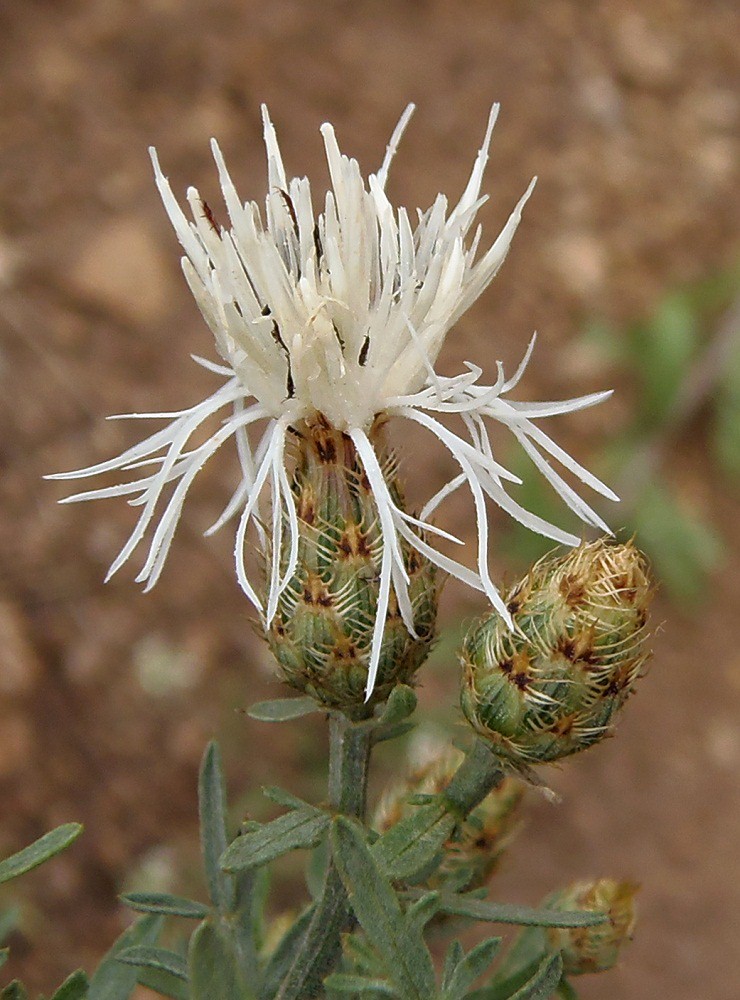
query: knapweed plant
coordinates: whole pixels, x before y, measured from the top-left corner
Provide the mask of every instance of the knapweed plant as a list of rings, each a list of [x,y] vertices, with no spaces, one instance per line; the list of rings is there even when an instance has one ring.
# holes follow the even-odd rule
[[[365,180],[356,161],[341,154],[331,125],[321,127],[332,186],[316,213],[308,180],[286,175],[272,122],[263,111],[269,186],[264,210],[238,197],[216,142],[212,147],[230,222],[225,226],[192,187],[187,218],[152,153],[157,185],[182,247],[184,273],[218,348],[220,363],[196,359],[223,381],[210,397],[176,413],[129,414],[166,423],[116,458],[53,478],[73,479],[120,471],[126,481],[76,494],[67,501],[127,495],[140,517],[109,573],[117,571],[147,538],[148,547],[138,579],[151,588],[161,574],[190,485],[211,454],[233,441],[239,470],[233,495],[211,532],[234,520],[236,577],[256,610],[282,680],[299,695],[251,707],[253,718],[286,724],[316,710],[327,717],[330,749],[326,800],[314,806],[277,787],[264,792],[285,811],[271,822],[229,827],[218,748],[207,747],[199,779],[202,841],[209,902],[158,894],[128,895],[124,902],[143,915],[118,941],[92,978],[77,972],[54,997],[126,1000],[139,984],[174,1000],[301,1000],[312,997],[393,997],[402,1000],[495,1000],[576,996],[571,977],[611,968],[632,929],[635,885],[604,879],[557,889],[536,909],[489,899],[488,882],[518,828],[517,808],[527,783],[543,784],[541,768],[605,739],[643,669],[650,586],[643,558],[633,544],[616,544],[599,516],[551,464],[551,459],[603,497],[617,498],[541,429],[540,419],[594,405],[608,392],[557,402],[521,402],[511,398],[531,357],[533,340],[513,377],[498,362],[493,382],[473,363],[453,378],[438,374],[434,366],[449,330],[499,272],[534,181],[487,250],[476,218],[497,106],[493,108],[469,182],[453,208],[441,193],[425,212],[394,208],[385,192],[388,170],[412,109],[403,114],[378,171]],[[489,611],[469,629],[459,654],[465,750],[440,745],[368,813],[367,780],[373,746],[408,732],[416,702],[413,690],[435,639],[440,582],[447,575],[482,593]],[[489,434],[495,422],[506,426],[562,500],[601,537],[588,543],[527,511],[514,499],[518,478],[498,462]],[[539,561],[517,585],[501,593],[489,574],[488,501],[564,547]],[[407,420],[426,428],[449,451],[460,471],[417,512],[408,510],[394,449]],[[310,850],[305,906],[293,919],[266,917],[268,866],[295,849]],[[446,498],[460,488],[469,490],[477,529],[474,568],[448,554],[464,542],[431,518]],[[500,938],[486,938],[466,952],[456,936],[477,921],[525,928],[499,959]],[[159,942],[164,921],[196,924],[172,947]],[[23,997],[22,986],[12,983],[2,997]]]

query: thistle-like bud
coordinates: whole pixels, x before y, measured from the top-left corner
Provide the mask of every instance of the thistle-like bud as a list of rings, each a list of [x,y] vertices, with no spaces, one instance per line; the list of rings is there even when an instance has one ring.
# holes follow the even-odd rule
[[[386,699],[394,685],[412,683],[416,671],[428,655],[434,637],[438,591],[434,566],[404,539],[399,540],[409,581],[408,590],[415,636],[408,631],[392,587],[372,697],[366,704],[366,690],[373,635],[379,601],[381,565],[384,541],[372,491],[351,437],[332,427],[319,415],[313,423],[303,423],[295,434],[295,457],[291,484],[298,520],[298,557],[295,572],[282,593],[268,633],[269,644],[278,661],[283,679],[296,689],[309,694],[328,707],[340,709],[354,719],[368,715],[373,705]],[[404,511],[404,502],[394,457],[384,445],[382,423],[378,420],[370,433],[394,506]],[[283,574],[289,562],[288,541],[280,555]]]
[[[525,788],[517,778],[507,777],[467,816],[444,846],[444,858],[439,868],[426,884],[431,889],[443,888],[459,892],[477,888],[486,884],[495,870],[501,856],[517,830],[517,809]],[[440,794],[445,791],[464,758],[463,754],[450,745],[432,753],[408,774],[406,779],[387,790],[378,805],[371,825],[382,834],[411,813],[415,796]]]
[[[516,629],[510,632],[497,614],[481,619],[466,636],[462,650],[463,676],[461,702],[466,718],[504,762],[520,770],[534,763],[554,761],[588,747],[606,737],[649,656],[645,648],[647,613],[652,591],[644,558],[636,547],[601,540],[575,548],[564,556],[546,555],[506,596]]]
[[[631,939],[636,919],[634,900],[639,888],[638,884],[606,878],[591,882],[578,882],[548,898],[543,905],[565,911],[582,910],[605,914],[608,919],[603,923],[595,926],[576,928],[549,928],[546,933],[553,948],[561,952],[564,971],[568,976],[607,971],[615,966],[622,945]]]

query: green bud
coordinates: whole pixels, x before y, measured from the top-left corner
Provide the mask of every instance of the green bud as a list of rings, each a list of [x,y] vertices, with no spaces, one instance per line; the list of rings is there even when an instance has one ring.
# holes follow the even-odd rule
[[[572,928],[547,928],[547,935],[552,947],[561,952],[564,971],[567,975],[576,975],[606,971],[614,967],[617,962],[620,949],[625,942],[631,939],[636,919],[634,901],[639,885],[606,878],[591,882],[578,882],[548,898],[543,905],[562,911],[582,910],[606,914],[608,918],[604,923],[590,927]]]
[[[291,484],[299,521],[299,554],[296,572],[284,591],[267,636],[278,662],[282,678],[291,686],[310,695],[329,708],[340,709],[354,719],[369,716],[374,705],[385,700],[395,685],[412,683],[414,675],[429,653],[435,630],[438,591],[434,566],[403,540],[399,540],[410,582],[409,593],[417,638],[411,636],[401,616],[393,592],[388,609],[376,683],[369,703],[365,703],[369,659],[378,603],[382,545],[381,530],[372,491],[350,437],[332,427],[319,415],[314,423],[301,425],[295,436],[295,458]],[[370,434],[395,505],[405,509],[394,457],[384,445],[382,423],[377,421]],[[280,561],[285,569],[288,561],[288,532],[284,532],[286,540]]]
[[[447,889],[459,892],[478,888],[486,884],[495,870],[501,856],[517,830],[517,810],[525,787],[516,778],[508,777],[490,793],[459,825],[444,846],[444,858],[438,870],[425,884],[431,889]],[[414,796],[438,795],[445,791],[464,758],[463,754],[450,745],[436,750],[410,772],[405,781],[397,784],[386,791],[376,810],[372,825],[379,833],[384,833],[414,811]]]
[[[650,655],[645,650],[647,612],[652,592],[643,555],[631,544],[623,545],[602,540],[578,546],[563,556],[547,555],[505,596],[516,627],[511,632],[495,612],[475,624],[462,643],[463,673],[461,703],[466,718],[502,760],[518,770],[535,763],[555,761],[593,745],[607,735]]]

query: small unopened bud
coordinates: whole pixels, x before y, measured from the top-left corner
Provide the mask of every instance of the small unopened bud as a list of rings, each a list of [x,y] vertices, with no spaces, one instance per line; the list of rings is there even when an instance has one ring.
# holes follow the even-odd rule
[[[544,903],[547,907],[564,911],[582,910],[605,914],[607,919],[604,923],[589,927],[573,928],[548,928],[547,933],[551,946],[561,952],[564,972],[568,975],[602,972],[613,968],[617,962],[622,945],[631,939],[636,919],[634,901],[639,885],[606,878],[593,882],[578,882],[548,898]]]
[[[443,846],[444,858],[439,868],[426,884],[429,889],[443,888],[458,892],[476,889],[486,884],[495,870],[502,854],[517,830],[517,809],[525,788],[517,778],[507,777],[461,822],[453,835]],[[382,834],[414,811],[414,796],[438,795],[445,791],[464,758],[460,751],[448,746],[431,754],[413,770],[404,781],[389,789],[380,801],[373,820],[373,827]]]
[[[555,761],[593,745],[607,735],[650,655],[645,649],[647,613],[652,591],[644,558],[636,547],[601,540],[575,548],[563,556],[547,555],[505,597],[516,627],[511,632],[495,613],[479,621],[466,636],[462,650],[463,675],[461,703],[466,718],[504,762],[522,770],[534,763]]]
[[[291,484],[299,525],[298,558],[295,573],[283,591],[267,636],[284,681],[330,708],[337,708],[354,718],[370,714],[373,705],[385,700],[395,684],[408,684],[429,653],[435,630],[438,591],[434,566],[403,540],[399,540],[409,580],[409,596],[416,636],[411,636],[391,590],[376,682],[370,700],[366,705],[366,689],[374,626],[377,615],[383,543],[378,515],[371,488],[350,437],[335,429],[319,416],[314,423],[301,425],[295,437],[295,458]],[[370,436],[382,465],[386,482],[397,508],[405,509],[393,455],[384,447],[382,426],[378,421]],[[283,573],[288,564],[289,543],[286,539],[280,559]]]

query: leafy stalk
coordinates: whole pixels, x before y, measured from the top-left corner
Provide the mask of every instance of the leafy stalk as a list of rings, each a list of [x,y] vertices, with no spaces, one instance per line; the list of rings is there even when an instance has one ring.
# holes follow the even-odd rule
[[[276,1000],[303,1000],[320,995],[324,977],[334,968],[341,951],[341,934],[352,921],[352,913],[345,888],[333,860],[327,868],[321,893],[304,938],[278,994]],[[365,811],[368,767],[372,740],[372,727],[365,724],[354,724],[340,713],[333,713],[330,720],[329,802],[332,809],[343,815],[363,819]]]

